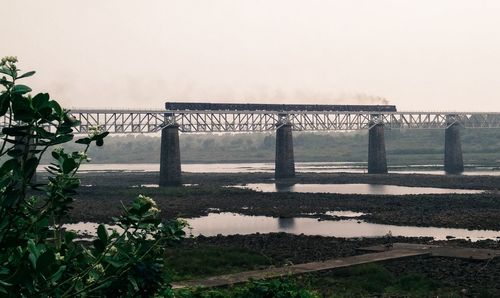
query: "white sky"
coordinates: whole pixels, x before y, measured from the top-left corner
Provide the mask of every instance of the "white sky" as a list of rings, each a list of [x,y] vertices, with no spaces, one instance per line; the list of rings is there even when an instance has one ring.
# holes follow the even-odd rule
[[[0,0],[2,11],[0,56],[15,55],[20,59],[20,67],[26,70],[36,70],[38,75],[26,82],[37,91],[46,91],[69,107],[163,108],[165,100],[188,101],[290,103],[378,103],[377,98],[384,98],[402,110],[500,111],[500,0],[352,0],[336,1],[302,0],[203,0],[195,1],[61,0]]]

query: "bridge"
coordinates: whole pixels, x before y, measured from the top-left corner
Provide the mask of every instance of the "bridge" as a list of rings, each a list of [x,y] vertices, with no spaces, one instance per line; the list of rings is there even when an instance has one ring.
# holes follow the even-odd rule
[[[275,177],[280,178],[294,177],[295,172],[292,135],[292,131],[340,131],[369,130],[368,173],[387,173],[387,167],[384,134],[385,129],[445,129],[444,168],[447,173],[463,173],[463,162],[460,135],[460,129],[500,128],[500,113],[458,112],[405,112],[397,111],[395,106],[359,105],[285,105],[263,104],[220,104],[198,103],[166,103],[165,110],[123,110],[75,109],[70,112],[81,123],[75,129],[77,134],[86,134],[90,127],[97,127],[115,134],[146,133],[162,133],[161,147],[160,186],[181,184],[181,172],[179,138],[179,133],[270,132],[276,132]],[[9,120],[6,116],[0,119],[0,127],[5,126]]]

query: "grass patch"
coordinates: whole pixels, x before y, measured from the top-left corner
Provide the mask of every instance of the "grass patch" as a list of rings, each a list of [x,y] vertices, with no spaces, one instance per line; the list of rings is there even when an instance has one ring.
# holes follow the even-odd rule
[[[395,276],[382,265],[373,263],[369,264],[346,268],[325,273],[311,274],[300,277],[296,277],[298,281],[306,287],[318,291],[325,297],[430,297],[457,297],[458,293],[452,289],[442,286],[438,281],[432,280],[422,275],[414,274],[399,276]]]
[[[232,273],[250,270],[260,269],[269,267],[273,263],[270,259],[259,253],[242,248],[225,248],[206,245],[201,245],[194,248],[171,249],[167,251],[166,265],[171,271],[171,275],[174,281],[193,279],[205,277]]]

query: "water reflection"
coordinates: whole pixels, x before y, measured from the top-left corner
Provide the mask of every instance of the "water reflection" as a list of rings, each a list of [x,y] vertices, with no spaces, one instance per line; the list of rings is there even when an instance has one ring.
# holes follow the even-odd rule
[[[276,182],[275,184],[275,188],[276,192],[294,192],[295,183],[288,183],[280,182]]]
[[[255,172],[263,172],[270,173],[274,172],[274,163],[222,163],[202,164],[198,163],[194,164],[182,163],[182,171],[187,172],[202,173],[232,173]],[[325,173],[339,173],[343,172],[354,173],[366,173],[366,162],[298,162],[295,164],[297,172],[308,173],[308,172]],[[80,172],[98,171],[102,172],[107,171],[116,171],[135,172],[139,171],[150,172],[155,172],[159,171],[159,163],[139,164],[99,164],[91,163],[89,164],[82,164]],[[444,175],[443,165],[416,165],[394,166],[389,167],[389,173],[414,174],[423,174]],[[500,175],[500,170],[491,166],[471,165],[466,165],[466,170],[462,175]],[[40,166],[36,171],[45,171],[44,166]]]
[[[339,217],[348,217],[353,218],[360,217],[367,214],[368,213],[358,212],[348,211],[344,211],[340,210],[342,211],[328,211],[324,213],[327,215]]]
[[[445,240],[449,238],[468,239],[475,241],[483,239],[491,239],[496,240],[500,239],[500,231],[486,230],[473,230],[449,228],[405,226],[400,226],[369,223],[355,219],[350,219],[334,221],[328,220],[320,221],[314,218],[276,218],[264,216],[251,216],[232,213],[211,213],[204,217],[187,219],[194,235],[214,236],[219,234],[224,235],[285,232],[295,234],[330,236],[346,238],[373,237],[383,237],[390,232],[393,236],[414,237],[432,237],[437,240]],[[65,224],[64,227],[70,230],[77,231],[81,234],[95,235],[98,224],[90,222],[81,222],[73,224]],[[351,211],[335,211],[331,214],[339,215],[345,212],[344,215],[356,215]],[[115,226],[108,226],[109,229],[121,229]]]
[[[278,220],[278,227],[283,230],[289,230],[294,228],[295,226],[295,218],[287,218],[279,217]]]
[[[480,190],[452,189],[427,187],[411,187],[391,185],[373,184],[307,184],[257,183],[251,183],[243,186],[230,186],[233,187],[242,188],[265,192],[288,192],[311,193],[329,193],[352,194],[394,195],[405,195],[428,194],[436,194],[465,193],[467,194],[480,193],[484,192]]]
[[[283,232],[298,234],[342,237],[346,238],[369,237],[381,237],[391,232],[393,236],[416,237],[433,237],[437,240],[446,240],[449,236],[461,239],[471,239],[473,242],[481,239],[495,239],[500,236],[500,231],[484,230],[475,230],[429,227],[396,226],[392,225],[374,224],[354,219],[334,221],[319,221],[313,218],[296,218],[292,219],[284,218],[277,218],[262,216],[252,216],[230,213],[213,213],[203,217],[187,219],[193,229],[193,235],[197,235],[214,236],[218,234],[224,235]]]

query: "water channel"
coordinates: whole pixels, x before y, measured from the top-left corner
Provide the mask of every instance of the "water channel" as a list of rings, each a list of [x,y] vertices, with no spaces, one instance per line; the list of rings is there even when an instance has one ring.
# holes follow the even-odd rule
[[[249,183],[251,184],[231,186],[238,188],[251,189],[256,191],[269,192],[288,192],[311,193],[328,193],[351,194],[362,194],[385,195],[405,195],[428,194],[449,194],[453,193],[462,194],[467,194],[482,193],[482,190],[454,189],[427,187],[411,187],[391,185],[375,184],[293,184],[293,185],[269,183]]]
[[[182,171],[196,173],[232,173],[253,172],[270,173],[274,172],[274,163],[214,163],[210,164],[204,163],[184,163],[182,166]],[[366,162],[296,162],[296,171],[304,173],[340,173],[344,172],[349,173],[366,173]],[[82,164],[80,172],[97,171],[137,171],[154,172],[159,171],[159,163],[137,164],[100,164],[91,163],[87,164]],[[444,175],[442,165],[417,165],[397,166],[389,167],[389,173],[412,174],[421,174]],[[462,175],[500,175],[500,169],[478,165],[465,165],[466,170]],[[39,167],[38,171],[44,171],[43,167]]]
[[[191,229],[185,230],[195,236],[201,235],[208,236],[241,234],[242,235],[257,233],[271,233],[282,232],[296,234],[342,237],[343,238],[378,237],[383,237],[389,234],[393,236],[416,237],[432,237],[436,240],[459,239],[465,239],[473,241],[488,239],[500,240],[500,231],[486,230],[473,230],[450,228],[428,227],[402,226],[369,223],[355,218],[363,214],[346,211],[334,212],[329,212],[329,215],[348,217],[353,219],[329,220],[319,220],[315,218],[304,217],[290,218],[277,218],[265,216],[252,216],[233,213],[210,213],[206,216],[187,219]],[[68,229],[88,234],[95,235],[97,227],[96,223],[83,222],[64,225]]]

